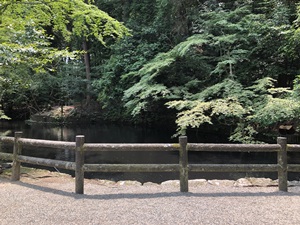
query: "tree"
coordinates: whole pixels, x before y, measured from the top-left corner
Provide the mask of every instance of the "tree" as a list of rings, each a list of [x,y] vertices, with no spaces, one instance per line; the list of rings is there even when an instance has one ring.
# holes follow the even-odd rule
[[[86,43],[89,41],[96,41],[105,45],[107,39],[113,39],[120,38],[129,33],[128,29],[121,23],[111,17],[106,13],[99,9],[89,1],[75,0],[74,1],[64,0],[52,1],[46,0],[39,2],[33,0],[5,1],[0,4],[1,17],[0,24],[0,38],[1,64],[0,73],[3,78],[1,85],[6,85],[9,89],[2,89],[9,95],[8,90],[14,90],[14,86],[20,86],[20,82],[11,83],[12,80],[18,80],[28,85],[23,85],[23,94],[30,98],[26,93],[32,85],[34,79],[33,75],[44,74],[50,78],[55,75],[63,59],[69,61],[75,60],[82,53],[85,55],[85,59],[87,84],[87,90],[90,86],[88,51],[85,47],[84,52],[79,51],[82,49],[70,44],[76,39],[81,39],[81,43]],[[68,51],[75,48],[76,51]],[[86,94],[89,96],[89,89]],[[13,75],[16,79],[11,79]],[[22,71],[26,71],[25,75]],[[7,98],[13,99],[11,96]]]
[[[194,29],[195,34],[179,44],[167,53],[161,53],[151,61],[143,66],[140,70],[129,73],[124,77],[141,77],[139,81],[125,91],[124,99],[127,106],[134,116],[144,110],[148,110],[146,106],[152,105],[151,100],[165,99],[165,102],[171,99],[190,98],[196,98],[195,94],[201,89],[213,84],[221,81],[228,76],[234,78],[234,67],[237,63],[246,59],[250,51],[245,48],[247,44],[243,37],[245,28],[244,16],[250,13],[246,7],[242,7],[229,12],[219,8],[215,12],[210,9],[205,9],[201,13],[201,17],[195,22]],[[259,18],[252,17],[248,24],[257,21]]]
[[[273,89],[284,93],[271,94],[269,88],[275,88],[275,81],[280,81],[281,76],[287,77],[293,75],[277,85],[285,87],[289,85],[299,67],[292,68],[285,65],[290,61],[282,47],[289,38],[291,26],[288,16],[282,18],[282,12],[275,6],[267,12],[271,14],[258,14],[252,13],[253,5],[248,3],[234,4],[228,10],[229,4],[220,4],[216,1],[208,1],[201,6],[200,12],[193,22],[194,35],[182,42],[166,53],[160,53],[151,61],[147,63],[139,70],[128,73],[125,77],[137,77],[141,79],[125,91],[124,100],[129,111],[136,117],[145,112],[155,113],[155,105],[165,103],[168,107],[178,109],[177,122],[179,133],[185,132],[188,127],[198,128],[206,123],[213,123],[219,126],[231,127],[231,141],[253,142],[257,138],[256,134],[274,129],[279,122],[283,122],[296,118],[298,107],[290,107],[274,113],[280,104],[288,106],[296,102],[289,97],[287,89]],[[276,19],[271,20],[268,15],[277,15]],[[272,111],[274,116],[271,118],[267,117]],[[260,88],[256,89],[253,83],[257,83]]]
[[[84,61],[86,69],[87,89],[87,103],[89,102],[90,98],[91,73],[90,56],[89,52],[88,41],[94,38],[100,42],[101,44],[105,45],[105,39],[110,38],[119,38],[129,34],[129,30],[119,22],[111,17],[106,13],[100,10],[94,5],[87,4],[86,0],[85,3],[81,2],[76,7],[81,8],[77,12],[73,13],[72,20],[73,18],[73,31],[76,36],[83,39],[82,45],[84,52]]]
[[[293,122],[295,124],[299,123],[298,113],[299,115],[300,106],[291,95],[292,91],[285,88],[274,88],[274,79],[268,77],[259,80],[249,87],[244,87],[238,82],[231,80],[224,80],[224,82],[214,85],[202,92],[198,100],[190,101],[173,101],[168,103],[169,107],[177,108],[180,112],[177,119],[178,130],[178,134],[185,134],[188,127],[196,128],[201,126],[206,123],[211,124],[216,123],[220,123],[226,126],[233,128],[230,138],[231,141],[247,143],[257,142],[262,134],[267,133],[271,133],[277,130],[280,125]]]
[[[197,6],[198,0],[190,0],[186,1],[178,0],[174,1],[166,0],[160,0],[156,1],[146,0],[142,1],[136,0],[121,0],[105,1],[99,0],[95,3],[102,7],[112,15],[121,20],[132,30],[132,36],[123,39],[112,46],[107,60],[102,60],[97,68],[102,77],[94,81],[93,86],[98,94],[98,101],[102,104],[110,119],[130,119],[135,122],[142,121],[138,117],[130,118],[130,112],[124,108],[124,103],[122,100],[123,92],[139,81],[139,76],[129,76],[123,75],[139,70],[145,64],[155,57],[157,54],[168,51],[191,35],[191,28],[192,24],[190,14]],[[151,113],[144,116],[151,121]],[[156,106],[158,111],[162,107]],[[160,117],[154,114],[155,117]]]

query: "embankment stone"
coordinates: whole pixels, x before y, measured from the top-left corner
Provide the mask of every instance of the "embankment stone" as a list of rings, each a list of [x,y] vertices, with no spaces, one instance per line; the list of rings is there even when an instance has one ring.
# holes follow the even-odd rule
[[[253,186],[265,187],[272,186],[278,186],[278,181],[275,181],[269,178],[247,178],[249,182],[251,182]]]
[[[208,184],[216,186],[227,186],[229,187],[234,186],[235,181],[231,180],[210,180],[209,179]]]
[[[205,179],[197,179],[193,180],[189,180],[188,182],[189,186],[194,187],[207,185],[208,181]]]
[[[251,182],[246,178],[242,178],[238,179],[238,180],[234,182],[234,186],[237,187],[249,187],[253,186]]]
[[[142,185],[141,182],[128,180],[124,180],[126,181],[119,181],[118,180],[117,185],[122,186],[141,186]]]
[[[178,180],[169,180],[161,183],[162,186],[166,186],[179,187],[180,185],[180,181]]]

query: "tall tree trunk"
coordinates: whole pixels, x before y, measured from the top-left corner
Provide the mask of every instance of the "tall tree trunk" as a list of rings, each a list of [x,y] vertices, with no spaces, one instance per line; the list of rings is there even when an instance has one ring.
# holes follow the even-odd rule
[[[185,38],[188,36],[189,32],[189,23],[187,11],[188,5],[189,3],[185,0],[174,0],[176,1],[171,1],[173,5],[172,13],[174,18],[174,24],[173,31],[180,39]]]
[[[86,105],[89,105],[91,97],[90,95],[91,85],[91,73],[90,60],[90,56],[88,50],[88,44],[86,40],[84,40],[82,46],[83,46],[84,54],[84,61],[86,73],[86,78],[87,82],[86,87]]]
[[[86,87],[86,105],[89,105],[90,103],[91,98],[90,94],[91,86],[91,72],[90,59],[90,55],[88,51],[88,43],[86,39],[84,39],[82,46],[83,46],[84,54],[84,61],[86,72],[86,78],[87,82]],[[87,4],[89,4],[89,1],[87,0],[83,1]]]

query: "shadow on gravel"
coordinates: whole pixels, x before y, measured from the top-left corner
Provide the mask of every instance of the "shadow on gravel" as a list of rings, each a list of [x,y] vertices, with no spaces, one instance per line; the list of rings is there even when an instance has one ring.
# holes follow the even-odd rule
[[[254,197],[289,196],[300,196],[299,191],[295,192],[284,192],[280,191],[270,192],[239,192],[235,191],[229,192],[222,192],[196,193],[190,192],[186,193],[180,192],[168,192],[146,193],[121,193],[97,194],[89,195],[88,193],[83,195],[79,194],[75,194],[74,192],[69,192],[52,188],[39,186],[37,185],[16,181],[18,182],[13,182],[18,185],[29,188],[48,193],[70,197],[77,199],[96,199],[103,200],[126,199],[149,199],[166,197],[170,198],[175,197],[197,197],[202,198],[209,197],[209,198],[213,197],[217,198],[228,197]]]

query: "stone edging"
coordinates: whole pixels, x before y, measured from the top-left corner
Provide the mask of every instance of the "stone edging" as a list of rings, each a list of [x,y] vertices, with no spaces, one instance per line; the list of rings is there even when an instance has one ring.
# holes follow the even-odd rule
[[[237,180],[215,180],[197,179],[193,179],[189,180],[189,187],[195,187],[209,185],[215,186],[238,187],[271,187],[278,186],[278,180],[273,180],[269,178],[263,178],[247,177],[245,178],[241,178]],[[116,182],[111,180],[91,179],[84,179],[88,182],[95,182],[101,185],[108,186],[160,186],[158,185],[165,186],[180,187],[180,180],[171,180],[165,181],[160,184],[151,182],[142,183],[137,181],[128,180],[124,180]],[[56,172],[52,172],[45,170],[29,168],[22,167],[23,172],[21,176],[24,178],[38,179],[42,179],[51,177],[56,178],[62,177],[67,178],[67,177],[71,178],[71,176],[67,174]],[[0,173],[7,170],[11,173],[10,169],[11,165],[9,164],[0,164]],[[300,186],[300,181],[288,181],[288,186]],[[7,175],[3,177],[10,177]]]
[[[269,178],[258,178],[251,177],[247,178],[241,178],[237,180],[213,180],[199,179],[189,180],[189,185],[190,187],[194,187],[210,185],[216,186],[239,187],[271,187],[278,186],[278,180],[273,180]],[[128,180],[115,182],[114,181],[106,180],[99,180],[96,182],[102,184],[100,185],[111,186],[157,186],[155,185],[160,186],[158,185],[165,186],[180,187],[180,181],[178,180],[171,180],[165,181],[160,184],[149,182],[147,182],[143,184],[141,182]],[[300,181],[289,181],[287,186],[300,186]]]

